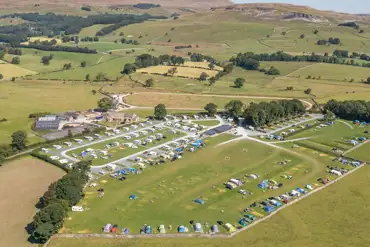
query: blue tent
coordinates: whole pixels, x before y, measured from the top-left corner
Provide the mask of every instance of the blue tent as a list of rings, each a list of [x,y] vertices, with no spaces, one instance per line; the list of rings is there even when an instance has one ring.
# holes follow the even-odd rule
[[[152,233],[152,229],[150,225],[147,225],[145,229],[145,234],[151,234]]]
[[[127,175],[127,171],[124,169],[120,170],[118,170],[117,173],[117,175]]]
[[[134,172],[138,169],[134,168],[128,167],[130,168],[127,168],[128,171],[133,173]]]
[[[185,227],[182,225],[181,224],[178,228],[178,232],[181,233],[187,232],[185,230]]]
[[[132,194],[132,195],[129,196],[129,199],[136,200],[137,198],[137,196],[136,196]]]
[[[199,199],[195,199],[194,202],[200,204],[204,205],[203,204],[205,203],[204,200],[202,200],[198,198]]]
[[[175,151],[177,152],[181,152],[184,151],[180,148],[176,148]]]
[[[353,123],[355,124],[357,124],[361,121],[357,120],[354,120]]]
[[[307,193],[304,189],[300,188],[295,189],[299,192],[304,194]]]
[[[262,182],[258,184],[258,188],[263,189],[267,188],[269,185],[267,180],[263,180]]]
[[[282,205],[281,202],[277,201],[273,201],[272,203],[271,201],[271,204],[277,207],[280,207]]]
[[[246,220],[242,218],[238,221],[238,225],[239,224],[244,227],[246,227],[248,224]]]
[[[361,125],[367,125],[367,122],[361,122]]]
[[[361,165],[361,163],[357,161],[353,161],[352,163],[351,161],[352,166],[357,167]]]
[[[275,207],[273,206],[265,206],[264,209],[265,212],[270,213],[275,210]]]
[[[129,229],[127,228],[125,228],[123,232],[123,234],[127,235],[128,233],[129,235]]]

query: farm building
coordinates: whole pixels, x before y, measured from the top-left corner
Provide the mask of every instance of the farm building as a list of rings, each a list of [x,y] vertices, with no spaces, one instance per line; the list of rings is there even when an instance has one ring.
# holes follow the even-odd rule
[[[104,115],[107,120],[108,121],[110,122],[115,121],[121,123],[127,123],[125,124],[137,122],[139,119],[139,117],[134,113],[116,112],[109,112]]]
[[[203,135],[210,136],[217,134],[218,134],[228,131],[232,129],[232,125],[223,125],[206,131],[203,133]]]
[[[66,119],[64,118],[62,118],[56,115],[49,115],[42,117],[38,118],[38,119],[35,124],[35,129],[46,130],[58,130],[62,129],[63,126],[66,121]]]

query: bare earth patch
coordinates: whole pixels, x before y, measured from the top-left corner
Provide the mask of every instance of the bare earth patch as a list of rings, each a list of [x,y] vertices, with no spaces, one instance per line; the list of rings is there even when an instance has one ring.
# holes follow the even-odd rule
[[[19,247],[28,246],[32,246],[27,240],[28,236],[25,229],[26,225],[31,222],[36,210],[35,205],[38,201],[39,197],[46,191],[50,183],[62,177],[64,173],[63,171],[49,164],[29,157],[7,163],[2,167],[0,167],[0,193],[3,199],[0,202],[0,246],[14,246]]]

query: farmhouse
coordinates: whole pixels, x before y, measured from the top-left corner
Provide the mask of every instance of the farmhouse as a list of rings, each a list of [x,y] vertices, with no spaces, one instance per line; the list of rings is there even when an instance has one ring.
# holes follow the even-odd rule
[[[105,117],[107,121],[111,122],[113,121],[121,123],[127,123],[125,124],[137,122],[139,119],[139,117],[134,113],[116,112],[109,112],[105,114]]]

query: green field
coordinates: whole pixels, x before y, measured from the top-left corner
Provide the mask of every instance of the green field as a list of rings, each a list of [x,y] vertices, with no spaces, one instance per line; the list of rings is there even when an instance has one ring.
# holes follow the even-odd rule
[[[230,239],[199,239],[195,238],[189,239],[133,239],[129,240],[123,239],[106,239],[100,238],[78,239],[53,239],[50,244],[51,247],[76,247],[88,245],[92,247],[105,246],[111,246],[116,247],[128,245],[131,246],[154,246],[158,247],[183,246],[205,246],[209,247],[236,246],[246,246],[265,247],[268,243],[272,243],[278,247],[292,247],[296,246],[317,247],[356,246],[363,247],[367,247],[370,243],[370,239],[367,233],[370,226],[369,221],[365,220],[368,216],[363,210],[364,203],[369,203],[370,193],[367,189],[370,185],[370,171],[369,167],[365,166],[358,171],[326,189],[323,190],[283,210],[273,217],[242,233]],[[350,225],[356,225],[356,227],[347,227]],[[346,203],[342,202],[345,197]]]
[[[156,227],[160,224],[173,225],[188,224],[189,220],[214,223],[217,219],[234,223],[240,216],[240,210],[255,201],[259,201],[300,186],[304,187],[308,183],[313,183],[314,187],[321,186],[315,182],[318,177],[324,176],[333,177],[325,172],[325,162],[330,162],[330,157],[318,156],[314,158],[308,155],[276,149],[249,141],[240,142],[221,147],[213,146],[230,138],[231,137],[223,135],[214,138],[209,138],[207,147],[194,153],[185,153],[183,158],[175,162],[148,168],[136,178],[136,175],[130,175],[127,180],[123,182],[105,177],[98,180],[99,186],[105,189],[106,195],[100,199],[96,197],[96,189],[87,189],[85,199],[80,203],[90,209],[82,213],[71,213],[63,231],[64,233],[75,232],[85,233],[90,232],[100,232],[102,226],[107,223],[117,224],[121,227],[129,227],[133,233],[138,233],[138,229],[144,224],[150,224]],[[261,177],[257,180],[245,179],[247,183],[239,188],[250,190],[254,194],[243,198],[236,190],[229,191],[225,189],[223,183],[231,178],[242,178],[249,173],[258,173]],[[268,190],[264,192],[257,188],[257,184],[263,179],[272,179],[284,184],[283,188],[274,191]],[[199,205],[191,201],[199,197],[206,201],[205,205]],[[138,196],[138,200],[131,200],[127,197],[132,193]],[[283,175],[290,175],[294,178],[290,180],[281,177]],[[280,165],[279,161],[288,160],[287,165]],[[257,213],[263,213],[262,209],[256,208]],[[248,156],[247,161],[244,156]],[[336,165],[341,166],[338,162]]]
[[[347,154],[347,156],[353,157],[360,160],[368,162],[370,162],[370,157],[369,152],[370,144],[368,141],[367,143],[355,149]]]
[[[71,110],[87,110],[95,107],[101,96],[91,94],[92,89],[98,90],[99,86],[80,84],[67,84],[47,82],[25,81],[14,83],[0,83],[0,98],[1,118],[5,118],[9,121],[0,123],[0,143],[9,143],[11,134],[16,131],[20,130],[24,130],[28,132],[28,136],[29,144],[43,140],[33,134],[31,130],[32,120],[28,118],[28,114],[36,112],[46,112],[48,111],[56,113]]]

